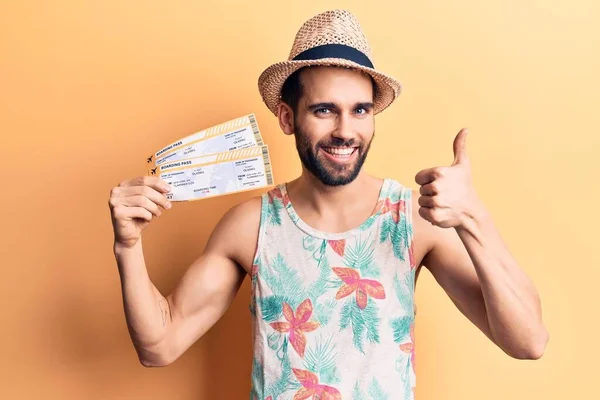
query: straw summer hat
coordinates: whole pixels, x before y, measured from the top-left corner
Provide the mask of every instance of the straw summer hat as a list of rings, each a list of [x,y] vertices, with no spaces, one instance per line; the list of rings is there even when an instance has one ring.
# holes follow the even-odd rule
[[[295,71],[306,66],[338,66],[351,68],[365,72],[373,78],[377,86],[376,95],[374,99],[374,114],[381,112],[390,105],[401,92],[401,84],[395,79],[375,69],[372,60],[371,49],[356,17],[347,10],[332,10],[316,15],[304,23],[297,33],[287,61],[279,62],[268,67],[259,77],[258,84],[260,94],[267,107],[277,116],[277,105],[281,100],[281,89],[286,79]]]

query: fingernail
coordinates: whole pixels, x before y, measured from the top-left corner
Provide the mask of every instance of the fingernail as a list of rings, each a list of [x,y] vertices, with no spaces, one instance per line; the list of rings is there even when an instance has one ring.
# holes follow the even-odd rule
[[[171,202],[167,202],[166,204],[166,208],[169,209],[173,206],[172,205]]]

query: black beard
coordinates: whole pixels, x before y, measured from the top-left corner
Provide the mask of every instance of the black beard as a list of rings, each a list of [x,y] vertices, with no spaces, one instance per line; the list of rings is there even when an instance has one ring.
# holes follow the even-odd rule
[[[309,171],[320,181],[324,184],[330,186],[339,186],[348,184],[354,181],[360,172],[368,154],[373,137],[365,147],[364,143],[360,144],[356,150],[358,153],[357,161],[352,165],[326,167],[317,157],[317,152],[320,147],[340,147],[344,146],[351,147],[355,147],[355,143],[354,139],[347,141],[337,138],[333,138],[330,142],[324,143],[318,142],[313,150],[306,134],[295,124],[295,129],[296,147],[301,161],[305,168]]]

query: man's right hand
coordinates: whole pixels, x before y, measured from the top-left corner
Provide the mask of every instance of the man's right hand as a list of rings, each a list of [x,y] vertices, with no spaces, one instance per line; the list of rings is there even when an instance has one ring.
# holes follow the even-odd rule
[[[171,203],[167,200],[166,195],[171,189],[165,181],[157,177],[143,176],[122,182],[111,190],[109,202],[114,233],[115,245],[131,249],[139,240],[143,231],[154,217],[158,217],[162,214],[161,208],[166,210],[171,208]]]

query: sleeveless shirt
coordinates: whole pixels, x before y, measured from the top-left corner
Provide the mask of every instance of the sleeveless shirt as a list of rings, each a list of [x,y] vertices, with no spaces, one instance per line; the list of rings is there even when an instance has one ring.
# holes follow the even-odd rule
[[[412,190],[389,178],[384,179],[374,211],[360,226],[342,233],[323,232],[312,228],[297,215],[287,193],[286,184],[281,184],[263,194],[258,242],[252,270],[250,307],[253,335],[253,356],[250,400],[292,400],[313,399],[376,400],[391,399],[413,400],[416,382],[415,369],[414,323],[415,318],[414,297],[415,273],[411,198]]]

